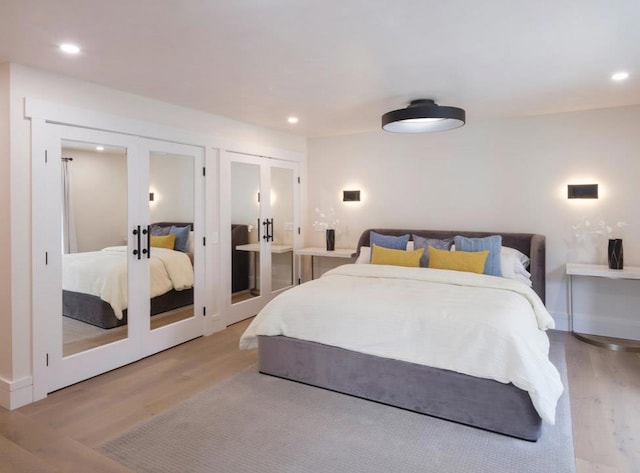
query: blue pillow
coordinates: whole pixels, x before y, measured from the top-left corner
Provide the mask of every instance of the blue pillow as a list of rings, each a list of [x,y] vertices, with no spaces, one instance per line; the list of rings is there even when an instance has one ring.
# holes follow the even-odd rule
[[[444,250],[450,250],[453,243],[453,238],[443,239],[426,238],[418,235],[413,234],[414,248],[415,249],[425,248],[422,258],[421,256],[420,265],[422,267],[428,267],[429,257],[428,247],[430,246],[437,249]]]
[[[174,248],[174,250],[184,252],[188,252],[188,242],[189,238],[190,226],[181,227],[171,226],[169,234],[175,234],[176,238]]]
[[[502,238],[499,234],[482,238],[468,238],[460,236],[454,236],[454,242],[456,247],[456,251],[464,251],[473,252],[489,250],[489,253],[485,265],[484,274],[502,277],[501,266],[501,254]]]
[[[408,234],[401,236],[396,236],[384,235],[371,231],[370,234],[370,245],[372,249],[374,244],[375,245],[391,249],[401,250],[406,251],[406,247],[409,240],[410,235]]]
[[[151,225],[151,236],[165,236],[169,234],[170,228],[169,226],[161,226],[156,224],[152,224],[154,225]]]

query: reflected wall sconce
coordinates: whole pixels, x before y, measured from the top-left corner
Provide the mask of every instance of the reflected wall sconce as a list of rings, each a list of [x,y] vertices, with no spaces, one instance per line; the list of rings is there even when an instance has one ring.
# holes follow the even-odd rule
[[[155,195],[154,197],[154,192],[150,192],[149,195],[149,201],[152,202],[154,201]]]
[[[567,189],[567,199],[598,199],[598,184],[569,184]]]
[[[343,190],[343,202],[359,202],[360,200],[360,190]]]

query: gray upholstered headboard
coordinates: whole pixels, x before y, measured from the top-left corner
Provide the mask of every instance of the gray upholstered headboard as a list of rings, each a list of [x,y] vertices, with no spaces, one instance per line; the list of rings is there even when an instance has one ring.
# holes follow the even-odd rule
[[[464,231],[432,230],[395,229],[367,229],[362,233],[358,242],[357,251],[359,256],[361,246],[370,246],[370,231],[374,231],[381,234],[397,236],[408,234],[415,234],[427,238],[433,238],[442,239],[451,238],[457,235],[473,238],[485,237],[492,235],[501,235],[503,246],[511,247],[520,251],[528,256],[531,259],[529,271],[531,274],[532,286],[533,290],[537,293],[543,302],[545,302],[546,274],[546,236],[538,234],[518,233]]]
[[[151,225],[156,225],[162,227],[169,227],[173,226],[180,227],[190,226],[191,231],[193,231],[193,223],[191,222],[155,222]]]

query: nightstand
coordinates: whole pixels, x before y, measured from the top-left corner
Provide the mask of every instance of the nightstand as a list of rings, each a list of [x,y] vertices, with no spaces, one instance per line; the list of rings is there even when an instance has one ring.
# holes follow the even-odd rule
[[[573,277],[577,276],[584,277],[594,277],[610,279],[627,280],[640,280],[640,267],[627,267],[621,270],[616,270],[610,269],[607,265],[585,264],[566,264],[566,273],[568,277],[569,319],[569,329],[571,334],[582,341],[604,348],[617,351],[621,351],[640,352],[640,341],[628,340],[578,333],[574,331],[573,296]]]
[[[306,256],[311,256],[311,278],[314,279],[314,258],[317,257],[339,258],[348,259],[352,258],[356,255],[357,251],[356,249],[336,249],[332,251],[325,250],[327,248],[317,247],[309,247],[295,250],[295,255]]]

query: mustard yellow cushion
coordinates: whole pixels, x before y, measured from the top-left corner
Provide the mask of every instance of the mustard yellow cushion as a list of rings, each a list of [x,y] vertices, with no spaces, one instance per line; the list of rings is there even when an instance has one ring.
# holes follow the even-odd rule
[[[408,251],[395,249],[391,249],[380,246],[374,244],[372,251],[371,264],[390,265],[412,267],[419,267],[420,259],[424,252],[424,248],[412,251]]]
[[[174,234],[163,236],[151,236],[150,238],[151,246],[154,247],[170,249],[174,250],[176,235]]]
[[[485,264],[490,250],[473,252],[441,250],[428,246],[429,258],[429,268],[444,269],[477,273],[484,274]]]

